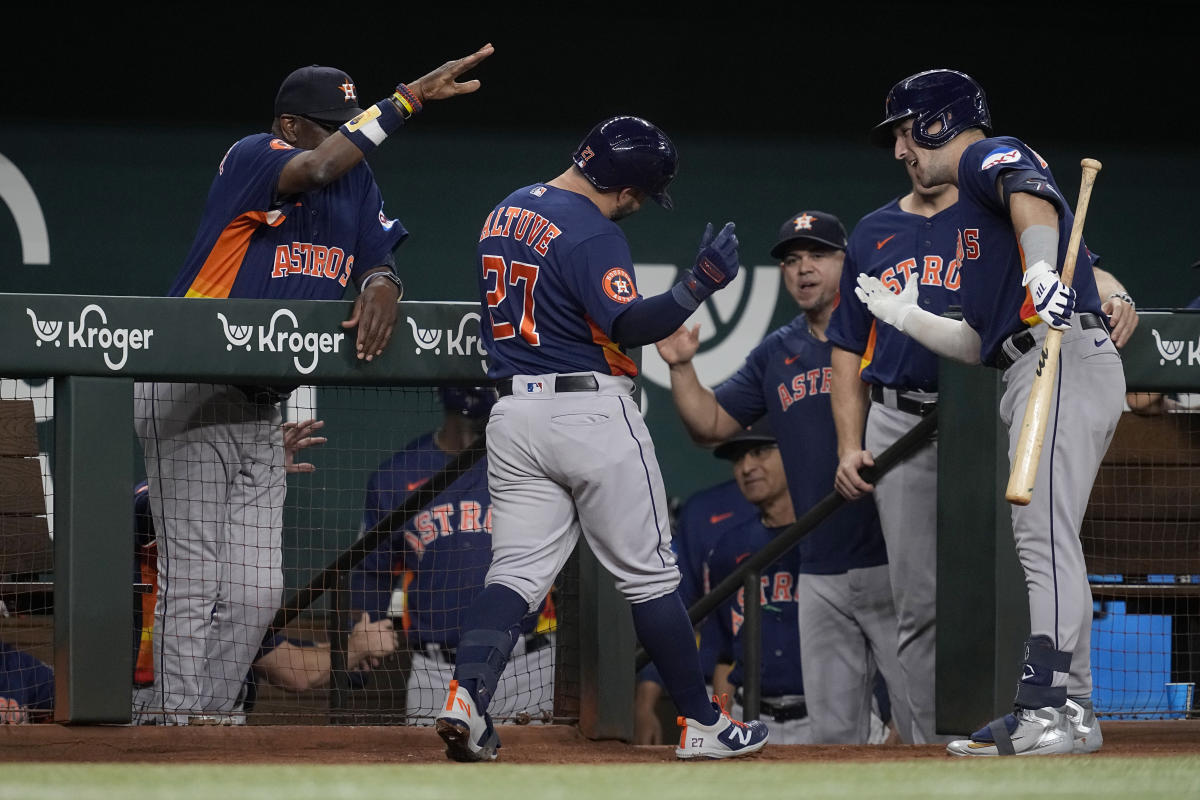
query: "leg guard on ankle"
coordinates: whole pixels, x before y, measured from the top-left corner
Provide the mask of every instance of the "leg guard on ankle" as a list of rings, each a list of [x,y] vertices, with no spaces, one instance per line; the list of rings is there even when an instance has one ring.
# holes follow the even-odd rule
[[[1018,684],[1015,701],[1016,705],[1026,708],[1059,707],[1065,705],[1067,693],[1066,684],[1058,687],[1053,686],[1054,672],[1069,673],[1073,654],[1055,649],[1047,636],[1036,636],[1027,640],[1022,675]]]

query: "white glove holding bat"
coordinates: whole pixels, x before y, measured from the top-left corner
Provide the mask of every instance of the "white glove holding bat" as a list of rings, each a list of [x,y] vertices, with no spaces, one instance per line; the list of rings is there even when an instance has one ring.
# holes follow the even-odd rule
[[[1070,318],[1075,308],[1076,292],[1069,286],[1062,283],[1058,274],[1047,261],[1041,260],[1029,267],[1024,274],[1022,286],[1029,287],[1034,303],[1035,308],[1043,321],[1053,329],[1064,330],[1071,328]]]
[[[901,332],[905,331],[904,323],[909,314],[918,309],[918,282],[910,276],[903,290],[898,294],[893,293],[877,278],[860,272],[857,281],[856,295],[876,318],[896,328]]]

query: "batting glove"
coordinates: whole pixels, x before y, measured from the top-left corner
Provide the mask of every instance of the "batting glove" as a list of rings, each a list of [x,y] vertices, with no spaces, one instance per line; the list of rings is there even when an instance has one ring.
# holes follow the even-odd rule
[[[909,314],[918,309],[918,282],[910,276],[903,290],[898,294],[892,293],[878,278],[860,273],[857,279],[856,295],[876,318],[904,332],[904,323]]]
[[[1075,290],[1061,282],[1058,273],[1046,261],[1042,260],[1029,267],[1024,274],[1022,286],[1028,287],[1036,310],[1043,321],[1052,328],[1062,331],[1071,327],[1070,318],[1075,308],[1076,294]]]
[[[700,301],[719,289],[724,288],[739,272],[738,251],[738,241],[734,231],[735,226],[733,222],[729,222],[714,236],[712,223],[708,224],[701,239],[698,257],[689,274],[684,280],[686,287]]]

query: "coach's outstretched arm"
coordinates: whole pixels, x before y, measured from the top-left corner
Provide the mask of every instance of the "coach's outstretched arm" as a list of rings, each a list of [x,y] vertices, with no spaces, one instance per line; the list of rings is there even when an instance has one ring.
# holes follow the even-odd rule
[[[488,43],[471,55],[447,62],[437,69],[409,84],[398,84],[394,93],[336,129],[331,135],[302,116],[282,115],[277,120],[280,135],[288,142],[306,150],[288,162],[280,174],[277,193],[284,196],[321,188],[344,175],[423,107],[424,102],[449,98],[476,91],[480,86],[479,79],[459,82],[457,78],[492,54],[494,48]],[[326,137],[319,144],[307,140],[322,135]]]
[[[742,430],[742,426],[720,405],[711,389],[701,383],[691,362],[699,348],[699,322],[690,329],[683,325],[666,338],[656,343],[659,354],[668,365],[672,395],[678,412],[689,434],[696,443],[707,446],[715,445]]]

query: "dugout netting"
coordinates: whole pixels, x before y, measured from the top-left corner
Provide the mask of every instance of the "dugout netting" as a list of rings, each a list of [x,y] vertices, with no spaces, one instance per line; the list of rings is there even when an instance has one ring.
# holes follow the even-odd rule
[[[437,387],[318,386],[296,388],[279,407],[281,424],[321,419],[326,442],[296,450],[295,460],[314,469],[287,473],[285,495],[273,498],[264,485],[273,466],[269,449],[240,446],[256,424],[279,424],[246,408],[245,393],[207,392],[194,413],[208,423],[200,427],[181,419],[168,436],[169,418],[135,420],[129,435],[153,428],[163,434],[149,467],[137,439],[132,475],[150,478],[149,517],[135,517],[130,583],[134,592],[132,702],[135,721],[245,722],[251,724],[431,724],[451,675],[461,614],[481,588],[490,555],[490,502],[486,492],[486,459],[472,430],[482,424],[446,407]],[[4,445],[0,451],[0,602],[0,642],[47,665],[53,664],[53,382],[5,379],[0,399]],[[559,623],[578,605],[577,565],[573,559],[522,633],[491,710],[498,723],[574,722],[578,713],[578,638]],[[224,498],[232,491],[242,512],[231,523]],[[165,519],[172,519],[175,541],[154,535]],[[153,687],[165,664],[172,687]],[[154,635],[174,641],[154,651]],[[181,396],[184,384],[161,384]],[[138,486],[128,494],[137,511]],[[281,535],[273,534],[273,519],[281,520]]]

